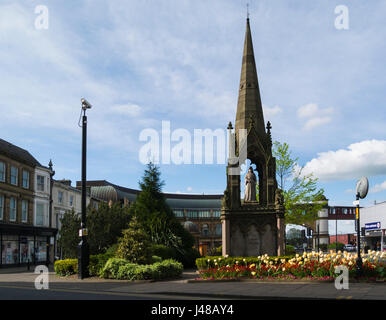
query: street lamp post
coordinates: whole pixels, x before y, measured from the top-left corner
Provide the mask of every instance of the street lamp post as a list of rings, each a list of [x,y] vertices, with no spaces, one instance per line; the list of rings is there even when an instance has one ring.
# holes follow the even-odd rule
[[[89,275],[88,267],[89,265],[89,247],[87,239],[86,216],[86,168],[87,134],[87,121],[86,110],[91,108],[91,106],[86,99],[81,99],[83,115],[82,120],[82,190],[81,213],[81,228],[79,231],[79,236],[82,238],[78,246],[78,278],[81,279],[87,278]]]
[[[363,271],[363,262],[361,257],[360,246],[360,229],[359,210],[359,193],[357,193],[356,198],[356,214],[357,234],[357,254],[356,265],[357,273],[358,277],[362,275]]]

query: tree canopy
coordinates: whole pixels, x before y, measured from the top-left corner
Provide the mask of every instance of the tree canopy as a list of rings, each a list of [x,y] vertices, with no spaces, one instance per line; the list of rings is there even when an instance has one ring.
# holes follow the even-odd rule
[[[293,157],[288,144],[275,141],[273,145],[273,155],[276,159],[276,171],[278,186],[283,191],[284,203],[286,211],[285,215],[287,224],[297,224],[301,225],[314,220],[318,217],[318,213],[326,204],[326,200],[323,189],[318,187],[317,183],[318,179],[314,177],[312,173],[307,175],[303,174],[303,167],[299,166],[298,159]]]

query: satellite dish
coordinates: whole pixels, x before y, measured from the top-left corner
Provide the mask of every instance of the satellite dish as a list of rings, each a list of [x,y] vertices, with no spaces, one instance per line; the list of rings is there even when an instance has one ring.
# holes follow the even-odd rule
[[[368,192],[369,187],[369,183],[367,178],[366,177],[362,177],[357,183],[356,188],[356,195],[360,197],[358,198],[364,199],[366,196]]]

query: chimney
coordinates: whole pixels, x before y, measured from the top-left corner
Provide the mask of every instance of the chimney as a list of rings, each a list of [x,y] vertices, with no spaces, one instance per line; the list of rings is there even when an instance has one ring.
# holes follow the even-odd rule
[[[71,186],[72,181],[67,179],[61,179],[63,180],[59,180],[59,182],[67,186]]]

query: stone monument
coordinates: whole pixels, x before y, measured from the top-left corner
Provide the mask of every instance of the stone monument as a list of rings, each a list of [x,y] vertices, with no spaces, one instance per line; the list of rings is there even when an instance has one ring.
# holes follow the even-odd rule
[[[265,126],[255,63],[249,19],[248,17],[247,22],[244,46],[235,128],[234,134],[232,124],[227,125],[230,138],[230,149],[234,148],[234,154],[229,156],[227,168],[227,187],[224,193],[221,216],[222,226],[222,255],[239,256],[256,256],[264,254],[272,255],[285,255],[284,227],[284,210],[283,197],[276,180],[276,160],[272,155],[271,125],[269,121]],[[248,159],[252,163],[245,177],[245,193],[244,200],[241,199],[240,180],[240,166]],[[258,185],[259,193],[258,199],[256,199],[256,185]],[[252,166],[255,166],[258,177],[257,179]],[[247,159],[241,159],[244,153]]]

